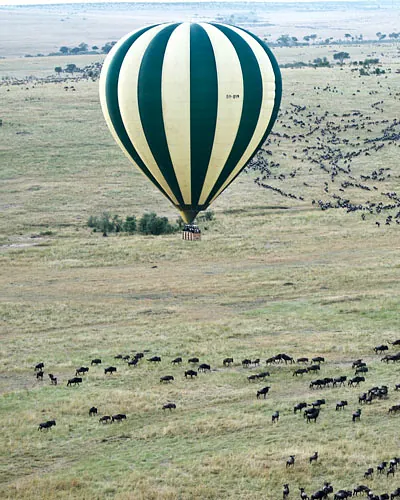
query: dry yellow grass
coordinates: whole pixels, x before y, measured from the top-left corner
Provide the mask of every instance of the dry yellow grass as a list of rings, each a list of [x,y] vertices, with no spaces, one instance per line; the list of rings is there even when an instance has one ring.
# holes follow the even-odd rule
[[[311,492],[330,480],[336,489],[362,483],[364,469],[399,453],[398,416],[387,416],[387,407],[399,402],[392,386],[400,382],[398,367],[381,363],[371,347],[399,337],[399,240],[397,226],[381,226],[338,210],[321,212],[309,202],[321,192],[322,173],[309,176],[313,184],[306,201],[295,203],[254,185],[254,173],[243,174],[215,204],[216,218],[199,244],[181,241],[178,234],[160,237],[123,236],[104,238],[87,230],[86,218],[105,209],[121,215],[140,214],[147,209],[175,218],[174,209],[131,167],[109,137],[99,107],[96,82],[77,82],[75,93],[65,92],[61,85],[0,88],[3,124],[0,130],[1,178],[1,283],[0,306],[1,349],[0,460],[0,497],[7,499],[201,499],[280,499],[282,483],[290,483],[293,499],[299,485]],[[270,372],[271,395],[265,400],[256,400],[255,393],[264,383],[249,384],[247,375],[259,369],[244,370],[239,361],[246,357],[263,359],[284,351],[295,357],[324,355],[328,361],[321,371],[322,376],[352,375],[351,361],[362,356],[371,368],[365,385],[358,389],[342,388],[311,391],[307,385],[313,376],[293,377],[290,365],[260,366]],[[377,96],[352,96],[359,83],[347,68],[326,70],[284,70],[284,113],[292,98],[316,111],[318,105],[332,112],[339,101],[310,97],[314,85],[336,84],[343,90],[342,109],[368,108]],[[350,412],[358,407],[357,395],[371,385],[389,384],[389,398],[364,407],[361,422],[353,425]],[[381,188],[398,191],[398,167],[394,149],[387,149],[372,160],[364,158],[356,168],[369,171],[379,164],[391,164],[393,175]],[[293,405],[303,400],[310,402],[320,396],[328,401],[317,424],[306,424],[301,414],[293,415]],[[163,358],[159,367],[144,361],[136,368],[130,368],[113,356],[147,349]],[[197,355],[214,370],[189,381],[182,376],[188,357]],[[101,367],[91,367],[80,388],[65,387],[67,379],[96,356],[104,359]],[[120,424],[102,425],[87,412],[95,404],[101,414],[127,413],[128,419]],[[35,380],[32,366],[44,360],[46,371],[58,375],[60,383],[56,388]],[[394,490],[399,480],[385,477],[371,484],[379,492]],[[58,425],[48,432],[38,432],[37,424],[54,417]],[[349,408],[335,413],[335,401],[348,398]],[[160,407],[167,401],[176,401],[176,412],[163,412]],[[310,467],[306,458],[318,449],[321,461]],[[297,461],[293,470],[285,470],[285,460],[294,453]],[[176,380],[170,385],[159,384],[159,376],[172,374]],[[271,413],[279,408],[282,416],[278,425],[271,426]],[[396,116],[395,101],[384,108],[389,120]],[[114,376],[105,376],[103,367],[114,364],[119,368]],[[172,367],[170,361],[179,354],[185,359],[183,367]],[[224,368],[221,361],[229,355],[235,358],[234,367]],[[281,57],[298,61],[299,53],[284,50]],[[41,59],[43,74],[51,69],[54,61]],[[281,158],[282,172],[292,167],[292,160]],[[397,47],[387,47],[387,60],[391,62]],[[389,84],[395,86],[399,77],[392,73]],[[377,78],[367,84],[380,91]],[[291,186],[300,190],[303,177]],[[283,118],[275,129],[282,131]]]

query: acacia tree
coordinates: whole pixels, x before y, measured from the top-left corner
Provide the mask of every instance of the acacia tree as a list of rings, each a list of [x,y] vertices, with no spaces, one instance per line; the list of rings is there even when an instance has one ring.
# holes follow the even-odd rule
[[[349,53],[345,52],[338,52],[333,55],[333,59],[336,60],[337,60],[342,64],[345,59],[349,59],[350,57]]]
[[[58,75],[63,72],[63,70],[61,66],[58,66],[54,68],[54,70]]]

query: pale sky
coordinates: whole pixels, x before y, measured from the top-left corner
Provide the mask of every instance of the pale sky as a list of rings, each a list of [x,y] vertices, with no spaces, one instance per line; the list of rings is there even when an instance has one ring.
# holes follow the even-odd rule
[[[198,2],[213,3],[213,0],[90,0],[15,0],[0,0],[0,6],[13,5],[27,5],[50,4],[67,4],[78,3],[82,4],[89,3],[135,3],[135,1],[138,3],[166,3],[181,2],[189,3]],[[345,2],[358,1],[356,0],[248,0],[246,1],[255,2],[259,2],[266,3],[270,2],[277,3],[292,3],[305,2],[324,3],[332,1],[341,1]],[[214,0],[215,3],[230,2],[243,2],[247,0],[218,0]],[[372,4],[379,4],[379,0],[370,0]]]

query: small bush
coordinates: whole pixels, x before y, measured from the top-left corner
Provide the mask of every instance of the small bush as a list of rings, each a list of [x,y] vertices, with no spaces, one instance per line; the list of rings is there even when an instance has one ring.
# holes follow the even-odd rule
[[[151,235],[169,234],[177,230],[177,226],[173,225],[169,223],[168,218],[164,217],[159,217],[153,212],[151,213],[145,213],[139,221],[139,232],[146,235],[153,234]]]
[[[123,225],[123,231],[128,233],[131,234],[135,233],[137,230],[137,221],[135,216],[127,216]]]

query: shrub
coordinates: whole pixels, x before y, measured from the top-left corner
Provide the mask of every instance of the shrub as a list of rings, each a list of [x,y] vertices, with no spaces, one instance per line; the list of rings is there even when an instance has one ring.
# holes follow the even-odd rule
[[[131,234],[135,233],[137,230],[137,221],[135,216],[127,216],[123,225],[123,231],[128,233]]]
[[[168,218],[164,217],[159,217],[153,212],[151,213],[145,213],[139,221],[139,232],[147,235],[151,234],[153,235],[168,234],[176,231],[177,227],[169,223]]]

